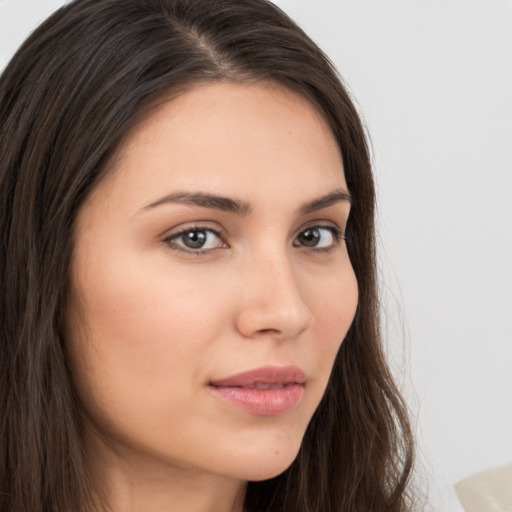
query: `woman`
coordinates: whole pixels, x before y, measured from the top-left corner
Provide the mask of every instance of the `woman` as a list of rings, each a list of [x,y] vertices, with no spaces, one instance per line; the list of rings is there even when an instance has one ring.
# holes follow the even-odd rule
[[[412,463],[412,443],[405,407],[385,365],[379,338],[374,255],[374,192],[365,134],[353,105],[328,60],[294,23],[272,4],[262,0],[76,0],[58,11],[31,35],[3,73],[0,83],[1,163],[2,380],[1,385],[1,511],[91,511],[333,511],[408,511],[407,485]]]

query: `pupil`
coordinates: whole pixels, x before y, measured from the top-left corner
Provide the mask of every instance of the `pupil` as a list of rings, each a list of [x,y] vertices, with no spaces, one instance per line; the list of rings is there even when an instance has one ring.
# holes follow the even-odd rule
[[[205,244],[207,236],[205,231],[197,230],[189,231],[185,234],[184,241],[185,245],[190,248],[201,248]]]
[[[302,244],[306,246],[316,246],[318,243],[320,239],[320,234],[317,229],[308,229],[304,231],[299,235],[299,239]]]

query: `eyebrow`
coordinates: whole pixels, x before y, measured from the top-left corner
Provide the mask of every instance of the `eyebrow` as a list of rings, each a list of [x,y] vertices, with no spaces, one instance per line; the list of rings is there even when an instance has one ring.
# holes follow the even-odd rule
[[[326,208],[335,204],[339,202],[347,202],[352,203],[352,199],[350,194],[346,191],[342,189],[335,189],[335,190],[322,197],[311,201],[307,203],[301,207],[300,212],[303,215],[311,213],[321,209]]]
[[[150,204],[144,207],[144,209],[151,209],[159,206],[163,204],[170,204],[174,203],[197,206],[205,208],[215,209],[232,213],[242,216],[246,216],[252,214],[252,207],[247,202],[207,193],[197,192],[177,192],[165,196]]]
[[[253,208],[248,202],[208,193],[198,192],[177,192],[165,196],[151,203],[143,208],[145,210],[152,209],[165,204],[180,204],[196,206],[218,210],[236,214],[242,216],[248,216],[253,212]],[[300,210],[300,214],[305,215],[330,206],[339,202],[352,202],[350,194],[346,191],[342,189],[336,189],[326,195],[311,201],[301,206]]]

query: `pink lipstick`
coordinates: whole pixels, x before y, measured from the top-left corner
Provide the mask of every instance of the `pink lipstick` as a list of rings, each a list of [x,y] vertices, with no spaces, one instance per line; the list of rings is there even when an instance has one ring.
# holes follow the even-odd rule
[[[208,388],[216,396],[232,404],[253,414],[263,416],[275,416],[283,413],[292,408],[299,403],[303,395],[306,378],[304,372],[295,366],[266,366],[210,382]]]

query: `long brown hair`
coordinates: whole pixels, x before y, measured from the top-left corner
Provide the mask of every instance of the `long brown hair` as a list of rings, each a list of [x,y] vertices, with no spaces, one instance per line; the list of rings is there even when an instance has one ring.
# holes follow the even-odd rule
[[[89,510],[96,494],[90,482],[84,457],[78,405],[60,331],[73,243],[73,222],[83,199],[108,170],[108,162],[125,135],[161,97],[205,81],[275,81],[309,99],[327,120],[341,148],[347,184],[354,201],[347,228],[349,253],[360,289],[357,314],[336,359],[328,389],[307,430],[298,457],[284,473],[270,480],[248,484],[245,506],[247,511],[284,512],[403,512],[409,509],[407,485],[412,465],[412,439],[405,406],[394,384],[383,356],[379,328],[375,266],[374,219],[374,189],[368,149],[361,121],[333,66],[315,44],[277,7],[265,0],[76,0],[57,11],[26,40],[0,77],[0,465],[0,511],[5,512],[64,512]]]

